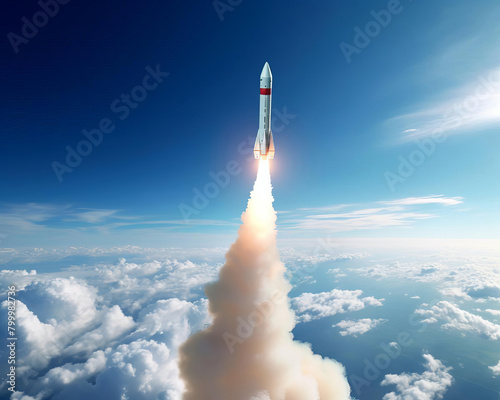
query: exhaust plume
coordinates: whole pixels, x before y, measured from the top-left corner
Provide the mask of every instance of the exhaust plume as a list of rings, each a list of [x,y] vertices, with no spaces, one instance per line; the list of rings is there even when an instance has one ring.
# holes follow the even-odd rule
[[[287,296],[291,286],[284,277],[285,267],[280,260],[276,242],[276,213],[273,208],[272,188],[268,160],[260,160],[258,175],[238,232],[238,237],[226,255],[226,262],[220,271],[219,280],[208,285],[205,290],[209,301],[209,310],[213,317],[213,324],[208,328],[191,336],[180,348],[180,373],[187,387],[182,400],[346,400],[350,398],[350,390],[343,366],[337,362],[314,354],[308,345],[293,340],[292,330],[295,325],[295,317]]]

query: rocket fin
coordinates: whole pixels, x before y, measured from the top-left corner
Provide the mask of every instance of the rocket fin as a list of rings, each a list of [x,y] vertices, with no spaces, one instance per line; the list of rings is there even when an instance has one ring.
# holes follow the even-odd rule
[[[254,147],[254,157],[255,159],[259,159],[260,157],[260,149],[259,134],[257,134],[257,135]]]
[[[270,141],[268,154],[268,158],[270,159],[274,159],[275,150],[273,136],[271,131],[270,134]]]

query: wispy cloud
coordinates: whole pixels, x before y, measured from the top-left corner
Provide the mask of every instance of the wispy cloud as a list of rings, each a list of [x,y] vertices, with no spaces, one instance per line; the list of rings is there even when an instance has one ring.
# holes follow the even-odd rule
[[[442,195],[431,195],[419,197],[413,197],[377,202],[373,204],[350,204],[332,205],[325,207],[298,209],[294,215],[281,221],[281,227],[285,229],[295,229],[338,232],[361,230],[379,229],[389,227],[408,227],[413,225],[416,221],[434,218],[440,215],[429,212],[429,207],[418,209],[422,206],[451,206],[463,203],[462,197],[446,197]],[[341,209],[345,212],[335,213],[325,213],[325,211],[336,211]],[[385,205],[380,208],[380,204]]]
[[[415,106],[412,111],[393,117],[386,121],[386,124],[391,131],[397,134],[397,142],[401,143],[440,134],[449,135],[467,132],[476,132],[481,129],[500,124],[500,76],[500,68],[499,68],[480,75],[474,80],[451,89],[439,99]]]
[[[111,217],[114,217],[118,210],[106,209],[82,209],[87,211],[76,212],[72,214],[75,219],[78,220],[89,223],[98,223],[106,220]]]
[[[343,232],[361,230],[377,229],[394,226],[410,226],[417,220],[427,219],[435,217],[433,214],[406,212],[402,213],[387,213],[381,212],[374,214],[368,209],[365,215],[365,210],[360,210],[354,215],[348,217],[349,214],[336,214],[316,216],[310,216],[301,220],[289,221],[287,222],[294,224],[294,229],[319,230],[328,230],[332,232]]]
[[[12,243],[16,240],[27,241],[34,241],[41,247],[40,240],[47,245],[47,238],[74,240],[83,235],[94,240],[102,237],[117,239],[132,235],[135,244],[138,236],[187,233],[205,235],[229,230],[239,225],[240,221],[236,219],[170,219],[160,215],[134,215],[126,210],[76,207],[70,204],[49,204],[29,203],[27,204],[0,204],[0,238],[8,236]],[[280,228],[284,231],[311,232],[318,234],[381,229],[389,227],[409,228],[415,225],[417,221],[439,217],[439,208],[446,206],[453,206],[463,203],[462,197],[449,197],[441,195],[403,198],[369,203],[328,205],[312,208],[301,208],[293,210],[284,210],[279,219]],[[112,242],[115,246],[121,242]]]
[[[351,204],[339,204],[335,205],[332,205],[320,207],[304,208],[300,208],[297,210],[302,211],[321,211],[319,210],[326,211],[334,211],[338,210],[351,206]]]
[[[446,206],[458,205],[463,203],[463,197],[458,196],[454,197],[445,197],[442,195],[429,195],[431,196],[415,197],[410,197],[396,200],[388,201],[384,201],[380,203],[390,205],[401,205],[405,206],[412,205],[435,204],[440,204]]]
[[[71,238],[78,233],[85,233],[94,235],[115,233],[129,230],[137,234],[141,231],[146,231],[158,230],[178,232],[180,230],[191,230],[197,227],[238,226],[238,222],[212,219],[196,219],[186,220],[157,218],[157,216],[147,216],[127,215],[124,210],[108,209],[80,208],[67,204],[51,204],[28,203],[24,204],[5,204],[0,206],[0,238],[32,235],[56,237],[56,235],[64,235]]]
[[[23,232],[37,231],[44,228],[44,223],[62,213],[66,212],[69,206],[67,205],[44,204],[30,203],[24,204],[9,204],[5,205],[3,212],[0,212],[0,229],[5,232],[10,232],[13,230]]]

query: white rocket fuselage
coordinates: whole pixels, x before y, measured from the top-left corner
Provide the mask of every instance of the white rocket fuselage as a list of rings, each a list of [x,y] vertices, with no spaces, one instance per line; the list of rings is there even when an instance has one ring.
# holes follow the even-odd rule
[[[259,123],[259,128],[254,148],[254,155],[256,159],[260,158],[267,159],[273,159],[275,151],[274,148],[274,144],[271,129],[271,106],[272,76],[269,65],[266,61],[260,77],[260,100]]]

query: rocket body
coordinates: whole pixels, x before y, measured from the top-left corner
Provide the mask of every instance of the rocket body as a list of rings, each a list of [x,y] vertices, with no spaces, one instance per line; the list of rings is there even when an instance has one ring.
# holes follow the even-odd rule
[[[263,68],[260,78],[260,98],[259,121],[259,127],[254,148],[254,157],[257,159],[261,158],[264,159],[273,159],[275,152],[273,138],[271,130],[271,124],[272,76],[269,64],[266,62]]]

